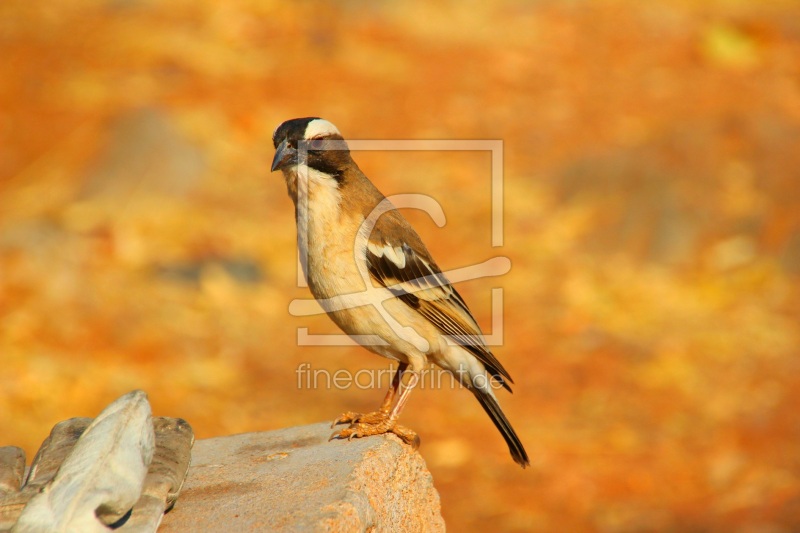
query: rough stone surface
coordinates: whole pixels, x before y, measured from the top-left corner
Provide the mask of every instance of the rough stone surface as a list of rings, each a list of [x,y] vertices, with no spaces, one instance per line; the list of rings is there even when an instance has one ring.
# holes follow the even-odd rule
[[[237,435],[196,441],[192,454],[192,463],[183,489],[174,509],[164,517],[159,532],[215,531],[444,531],[438,494],[422,457],[392,435],[342,441],[327,442],[332,430],[324,423],[268,432]]]

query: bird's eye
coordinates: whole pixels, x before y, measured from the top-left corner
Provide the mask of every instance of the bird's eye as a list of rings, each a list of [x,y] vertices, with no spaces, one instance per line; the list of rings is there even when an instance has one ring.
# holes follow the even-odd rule
[[[309,141],[309,148],[312,150],[321,150],[324,146],[324,140],[319,138],[316,138]]]

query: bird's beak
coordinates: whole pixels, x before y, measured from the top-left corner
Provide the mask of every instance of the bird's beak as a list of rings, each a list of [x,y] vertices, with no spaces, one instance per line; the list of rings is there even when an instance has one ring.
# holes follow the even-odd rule
[[[271,172],[280,169],[291,164],[296,163],[297,155],[297,151],[289,145],[287,140],[285,138],[278,146],[273,161],[272,160]]]

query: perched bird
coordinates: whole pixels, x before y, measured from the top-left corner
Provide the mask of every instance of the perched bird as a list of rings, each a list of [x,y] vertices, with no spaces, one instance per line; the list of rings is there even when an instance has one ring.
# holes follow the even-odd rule
[[[295,208],[301,263],[311,292],[333,321],[347,334],[373,352],[398,362],[398,369],[380,409],[368,414],[344,413],[333,424],[348,423],[349,427],[331,435],[343,439],[392,432],[416,447],[420,442],[413,431],[396,423],[411,390],[419,383],[420,374],[431,362],[452,373],[464,387],[471,391],[504,437],[514,461],[524,467],[529,465],[529,458],[519,438],[501,409],[493,392],[492,379],[510,391],[511,377],[485,344],[479,327],[462,298],[445,277],[414,229],[359,169],[338,129],[331,122],[315,117],[288,120],[279,125],[272,136],[276,152],[270,169],[282,171]],[[382,342],[365,343],[364,338],[379,338]],[[410,374],[403,386],[404,373]]]

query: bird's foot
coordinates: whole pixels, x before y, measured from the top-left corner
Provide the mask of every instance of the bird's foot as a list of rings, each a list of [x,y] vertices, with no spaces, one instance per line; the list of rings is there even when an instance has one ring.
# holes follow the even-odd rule
[[[411,445],[415,451],[420,445],[420,440],[417,434],[412,430],[403,426],[397,425],[388,415],[388,413],[383,414],[382,419],[372,422],[366,422],[364,417],[377,414],[375,413],[383,413],[379,411],[360,416],[357,421],[353,420],[349,427],[341,430],[332,434],[330,440],[334,438],[352,440],[350,439],[375,435],[379,435],[391,432],[398,436],[407,444]],[[353,413],[344,413],[347,415]]]
[[[345,423],[352,424],[361,423],[375,425],[387,420],[390,414],[388,410],[380,410],[369,413],[365,413],[345,412],[332,422],[331,428],[332,428],[339,424]]]

